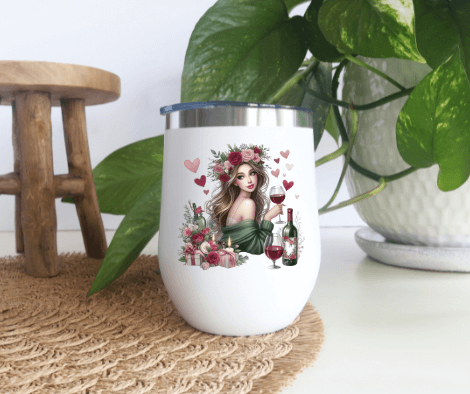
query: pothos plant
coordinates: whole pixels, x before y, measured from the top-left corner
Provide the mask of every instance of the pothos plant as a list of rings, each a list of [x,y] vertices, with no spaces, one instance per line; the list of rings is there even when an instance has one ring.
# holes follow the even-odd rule
[[[313,111],[314,149],[318,146],[325,129],[338,142],[343,141],[339,149],[316,162],[316,166],[344,155],[344,166],[334,194],[325,206],[318,210],[321,215],[379,193],[387,184],[421,168],[439,165],[437,185],[443,192],[459,188],[470,176],[470,15],[470,0],[311,0],[304,15],[289,17],[289,11],[305,0],[218,0],[198,21],[190,38],[185,58],[182,80],[181,102],[219,100],[269,103],[309,108]],[[124,273],[159,229],[161,186],[163,159],[163,135],[127,145],[106,157],[93,171],[101,212],[125,216],[114,236],[88,295],[89,296],[106,287]],[[410,166],[406,171],[386,176],[362,167],[350,157],[356,132],[360,132],[357,111],[365,111],[406,96],[407,100],[398,117],[396,125],[397,148],[401,156]],[[396,93],[365,105],[356,105],[336,99],[341,71],[350,62],[358,64],[381,76],[397,87]],[[358,56],[369,58],[399,58],[427,64],[433,69],[416,86],[406,87],[362,61]],[[331,207],[349,165],[355,170],[379,183],[372,191]],[[345,107],[352,114],[352,130],[348,136],[338,108]],[[63,202],[74,202],[68,198],[63,198]],[[309,50],[312,56],[306,61]]]

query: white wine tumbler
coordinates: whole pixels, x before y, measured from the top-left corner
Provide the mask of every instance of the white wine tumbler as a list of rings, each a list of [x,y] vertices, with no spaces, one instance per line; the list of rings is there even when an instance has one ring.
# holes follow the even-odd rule
[[[301,108],[262,104],[220,101],[183,103],[160,108],[165,118],[163,179],[159,239],[159,261],[163,282],[175,307],[189,325],[201,331],[218,335],[237,336],[259,335],[278,331],[290,325],[302,311],[315,285],[319,269],[321,252],[316,193],[314,143],[311,111]],[[275,259],[278,269],[269,269]]]

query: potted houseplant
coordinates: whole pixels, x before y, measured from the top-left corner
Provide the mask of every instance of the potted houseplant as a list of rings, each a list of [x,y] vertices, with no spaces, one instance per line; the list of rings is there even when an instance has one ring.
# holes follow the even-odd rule
[[[183,71],[181,102],[220,100],[270,103],[306,107],[314,110],[315,150],[325,130],[342,143],[338,150],[316,162],[316,166],[344,155],[344,166],[335,193],[327,204],[318,211],[322,214],[358,202],[365,204],[388,185],[421,170],[437,165],[439,170],[435,183],[441,192],[448,193],[459,189],[470,176],[470,29],[467,22],[470,17],[470,3],[464,0],[448,2],[429,0],[311,0],[304,16],[289,17],[289,11],[303,0],[220,0],[201,17],[190,38]],[[163,153],[163,135],[131,144],[116,151],[102,161],[93,171],[101,212],[126,215],[112,241],[88,296],[104,288],[124,272],[158,231]],[[388,105],[401,98],[407,99],[395,120],[396,147],[407,168],[391,175],[382,173],[372,166],[367,168],[352,158],[353,148],[357,157],[356,135],[361,133],[361,112]],[[337,100],[340,74],[348,64],[352,64],[396,87],[396,93],[377,97],[373,102],[357,103]],[[372,66],[368,59],[387,59],[394,58],[429,66],[428,71],[415,86],[404,86],[382,70]],[[349,168],[374,182],[374,186],[345,202],[331,206]],[[347,132],[340,110],[342,106],[349,127]],[[312,54],[311,59],[305,60],[308,49]],[[340,63],[333,71],[332,63]]]

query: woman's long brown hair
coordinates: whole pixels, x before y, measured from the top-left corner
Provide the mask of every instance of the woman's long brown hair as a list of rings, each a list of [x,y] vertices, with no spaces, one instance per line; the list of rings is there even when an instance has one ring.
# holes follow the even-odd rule
[[[263,211],[269,200],[265,194],[268,184],[268,176],[263,167],[245,162],[243,162],[232,169],[229,181],[225,182],[221,181],[212,194],[212,198],[205,205],[205,211],[213,222],[216,230],[216,238],[219,239],[222,235],[221,228],[226,226],[226,221],[230,210],[234,202],[240,193],[240,189],[235,184],[239,167],[244,164],[248,164],[257,173],[258,179],[257,186],[251,194],[251,198],[255,203],[255,221],[260,224]]]

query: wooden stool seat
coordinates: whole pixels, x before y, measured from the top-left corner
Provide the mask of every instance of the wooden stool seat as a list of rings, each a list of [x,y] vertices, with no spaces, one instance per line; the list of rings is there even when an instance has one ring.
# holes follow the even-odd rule
[[[120,78],[113,73],[90,67],[59,63],[20,61],[0,61],[0,104],[12,106],[13,124],[14,172],[0,176],[0,194],[16,195],[15,222],[17,253],[25,253],[26,273],[36,277],[52,277],[59,273],[57,249],[57,225],[55,199],[66,196],[74,199],[87,255],[101,260],[106,255],[107,243],[92,174],[86,127],[85,106],[101,104],[117,100],[120,95]],[[54,175],[53,166],[51,106],[61,106],[69,174]]]
[[[92,67],[60,63],[29,61],[0,61],[0,93],[2,105],[11,105],[14,99],[15,92],[24,91],[38,91],[50,93],[52,106],[60,106],[60,99],[83,99],[86,106],[108,103],[117,100],[120,96],[120,78],[113,73]]]

